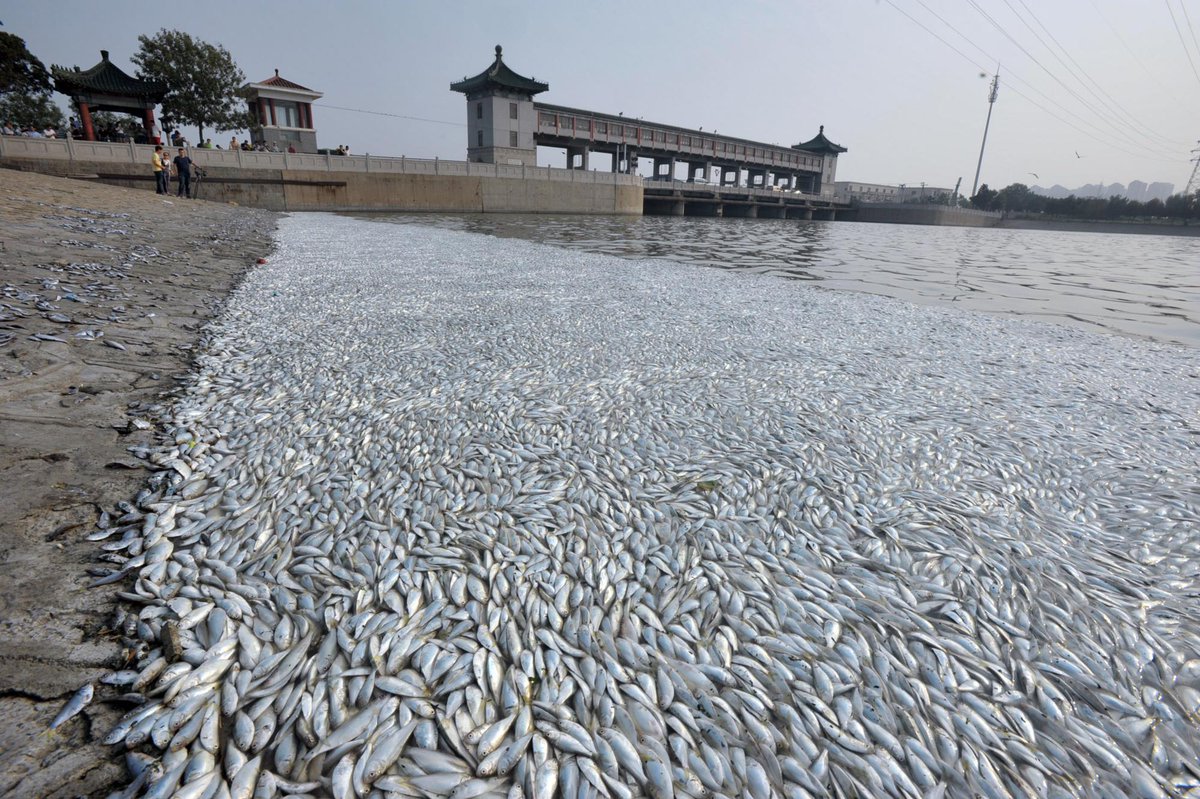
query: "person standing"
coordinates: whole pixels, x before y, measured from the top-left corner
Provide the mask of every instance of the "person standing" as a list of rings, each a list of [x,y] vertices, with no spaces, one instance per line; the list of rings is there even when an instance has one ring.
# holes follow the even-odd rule
[[[190,158],[187,154],[185,148],[181,147],[178,150],[178,154],[173,160],[178,186],[177,193],[177,197],[181,197],[185,196],[190,199],[192,198],[191,189],[191,170],[192,162]]]
[[[168,163],[164,154],[162,145],[156,145],[152,158],[152,163],[156,184],[156,193],[161,195],[167,193],[167,177]]]
[[[236,136],[231,137],[229,147],[230,151],[239,149],[239,144]]]

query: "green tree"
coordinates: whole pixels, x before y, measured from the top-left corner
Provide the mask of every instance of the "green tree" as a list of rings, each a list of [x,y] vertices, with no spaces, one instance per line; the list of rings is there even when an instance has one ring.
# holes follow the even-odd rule
[[[50,75],[44,64],[37,57],[30,53],[23,39],[11,33],[0,32],[0,95],[12,93],[49,94],[52,90]]]
[[[33,127],[40,131],[49,126],[58,129],[64,127],[65,121],[61,109],[52,101],[48,93],[35,93],[27,94],[14,92],[0,96],[0,120],[11,122],[22,128]]]
[[[209,127],[218,132],[248,128],[252,121],[241,93],[245,77],[226,48],[196,39],[184,32],[163,29],[153,36],[139,35],[139,51],[130,59],[138,68],[138,78],[165,83],[168,90],[162,102],[162,116],[176,124],[195,125],[198,130],[197,141],[204,141],[204,128]]]
[[[105,132],[116,135],[122,138],[135,139],[145,131],[141,120],[127,114],[104,111],[91,112],[93,130],[99,138]]]
[[[995,203],[998,192],[990,189],[986,183],[985,183],[980,185],[976,194],[970,198],[971,206],[977,209],[984,210],[991,210]]]

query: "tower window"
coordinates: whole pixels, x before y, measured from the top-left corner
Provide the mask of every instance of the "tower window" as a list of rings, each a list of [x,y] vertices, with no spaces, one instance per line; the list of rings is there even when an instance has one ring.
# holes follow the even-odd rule
[[[518,131],[510,131],[510,146],[514,148],[518,147]]]
[[[477,146],[483,147],[483,131],[477,131]]]
[[[517,103],[509,102],[510,119],[514,120],[518,119],[518,107]]]
[[[483,119],[483,105],[481,101],[476,104],[476,119]]]

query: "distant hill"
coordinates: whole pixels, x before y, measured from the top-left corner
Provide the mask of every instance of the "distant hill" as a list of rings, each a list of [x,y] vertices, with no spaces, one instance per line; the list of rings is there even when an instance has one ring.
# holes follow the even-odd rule
[[[1120,183],[1108,184],[1089,184],[1076,188],[1070,189],[1058,184],[1048,188],[1035,185],[1029,188],[1035,194],[1055,198],[1063,198],[1073,195],[1077,197],[1096,197],[1107,198],[1113,196],[1122,196],[1130,200],[1144,202],[1154,199],[1165,200],[1174,193],[1174,184],[1159,182],[1147,184],[1141,181],[1134,181],[1127,187]]]

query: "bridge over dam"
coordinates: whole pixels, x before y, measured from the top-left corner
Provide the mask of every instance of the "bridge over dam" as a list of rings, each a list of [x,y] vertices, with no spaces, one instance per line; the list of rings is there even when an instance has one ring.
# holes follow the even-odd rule
[[[518,74],[503,62],[502,47],[496,46],[494,62],[482,72],[450,85],[467,99],[468,158],[470,162],[536,166],[538,146],[565,150],[568,170],[594,171],[594,157],[604,156],[609,172],[637,174],[641,158],[653,161],[652,176],[644,188],[644,213],[755,216],[778,218],[832,218],[839,206],[832,197],[838,156],[848,150],[825,137],[823,125],[812,140],[786,146],[612,114],[534,101],[534,96],[550,89],[548,84]]]

